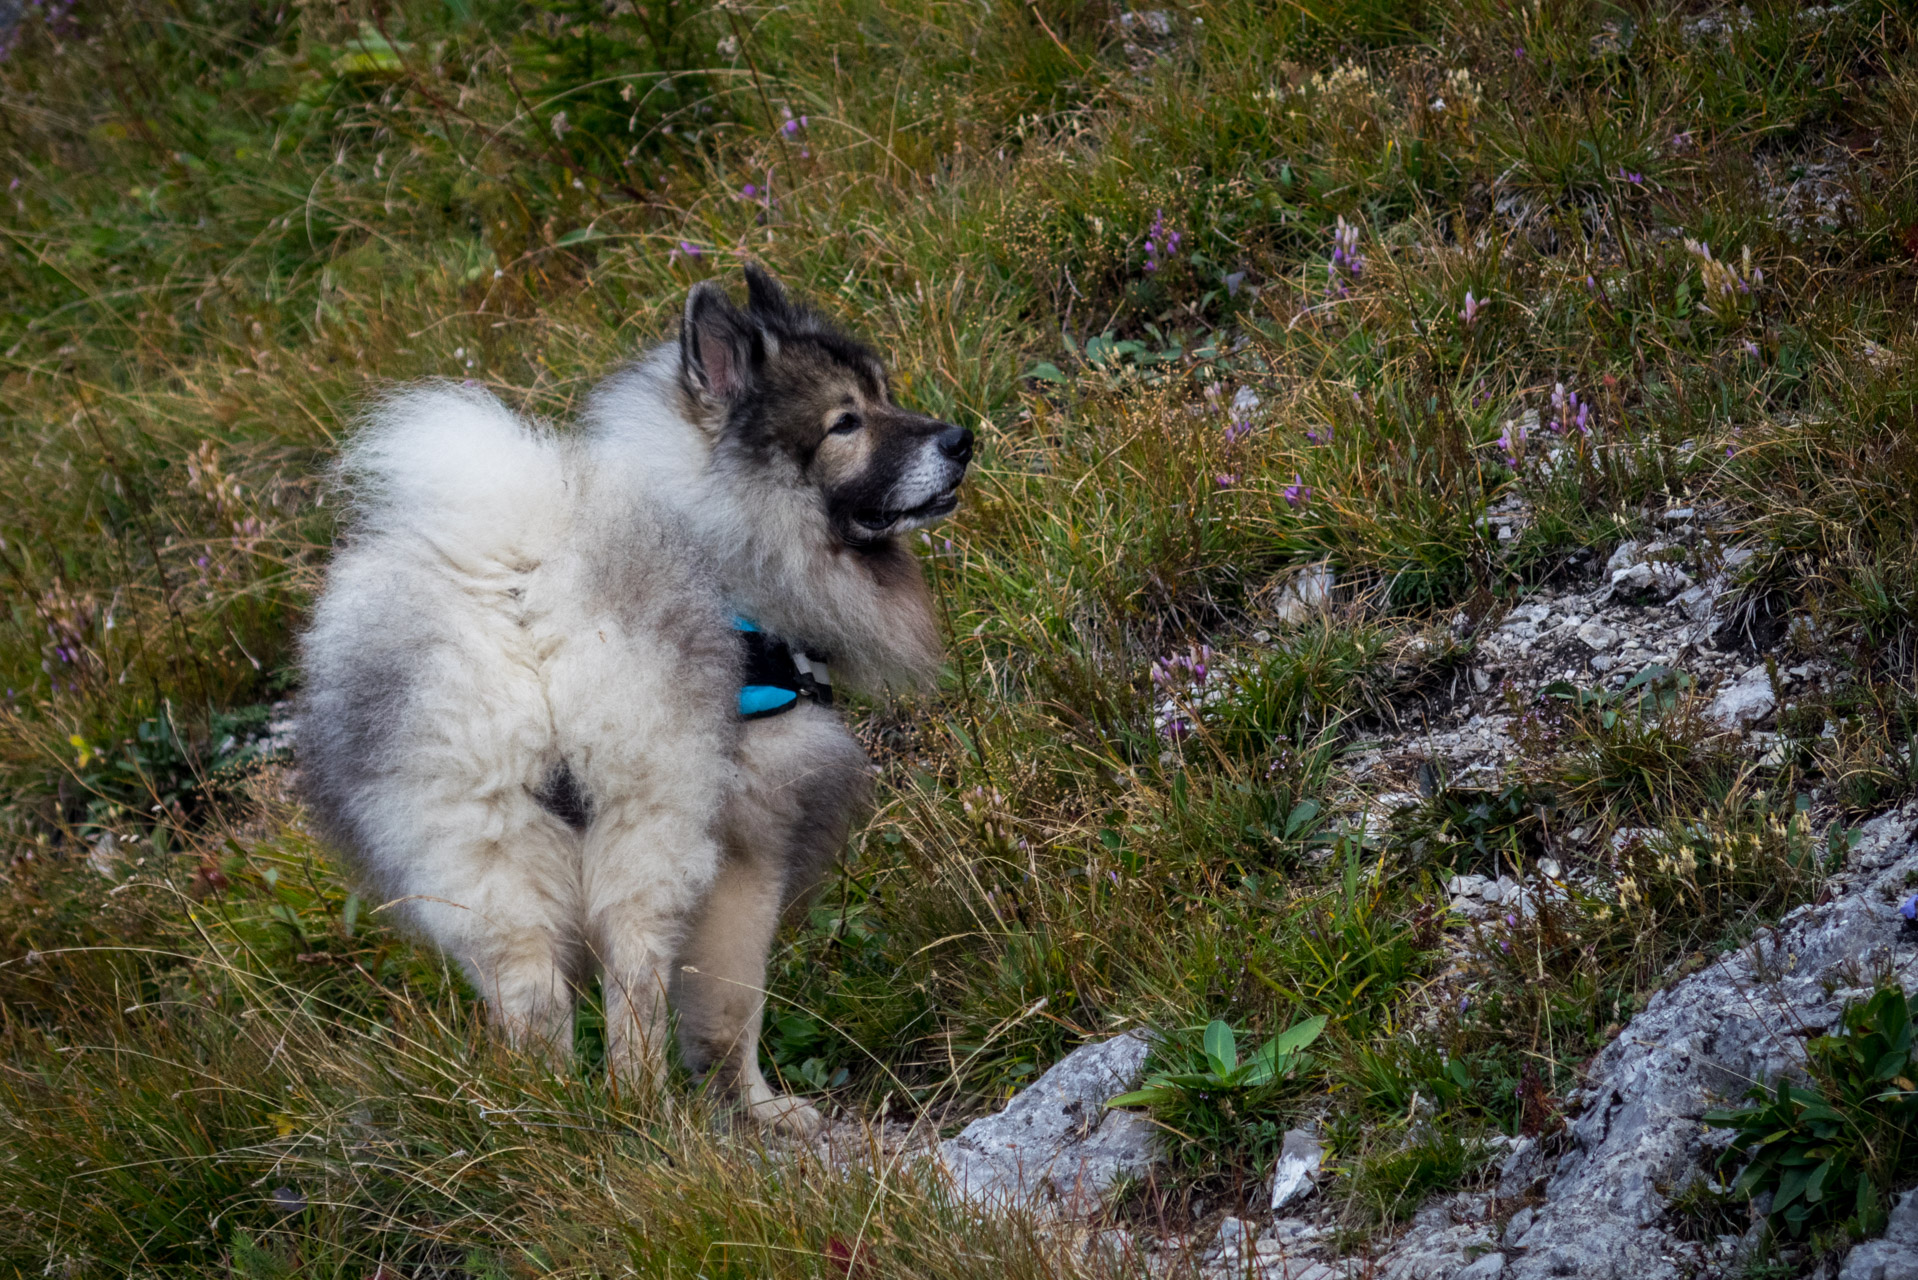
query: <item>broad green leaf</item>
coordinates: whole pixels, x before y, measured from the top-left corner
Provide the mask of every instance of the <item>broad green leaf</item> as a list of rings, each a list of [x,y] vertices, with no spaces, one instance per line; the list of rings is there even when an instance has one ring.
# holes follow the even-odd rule
[[[1023,376],[1027,379],[1045,381],[1057,384],[1064,384],[1067,380],[1066,375],[1052,362],[1041,362],[1037,363],[1027,370]]]
[[[1229,1074],[1237,1065],[1238,1060],[1235,1035],[1231,1027],[1224,1020],[1214,1020],[1205,1029],[1203,1040],[1204,1051],[1215,1072],[1220,1075]]]
[[[1272,1050],[1275,1056],[1288,1056],[1310,1045],[1322,1034],[1327,1022],[1326,1015],[1318,1015],[1299,1023],[1272,1040]]]
[[[1777,1212],[1792,1204],[1803,1192],[1810,1178],[1811,1170],[1806,1167],[1800,1166],[1787,1169],[1780,1178],[1773,1202],[1773,1211]]]

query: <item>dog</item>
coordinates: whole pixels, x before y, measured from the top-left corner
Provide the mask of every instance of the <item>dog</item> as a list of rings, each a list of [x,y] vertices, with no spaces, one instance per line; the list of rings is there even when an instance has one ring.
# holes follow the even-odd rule
[[[669,1007],[688,1068],[717,1074],[760,1124],[805,1135],[822,1123],[816,1108],[769,1086],[757,1062],[767,956],[782,914],[816,885],[869,805],[872,767],[831,703],[839,684],[878,694],[927,685],[942,662],[938,625],[919,563],[902,538],[952,513],[974,448],[971,431],[895,405],[881,359],[752,266],[743,309],[710,280],[690,289],[679,332],[597,387],[573,432],[523,418],[474,386],[426,383],[385,395],[347,446],[340,468],[353,510],[302,639],[303,692],[295,724],[304,793],[317,829],[404,921],[458,962],[510,1040],[569,1060],[575,995],[596,971],[603,986],[609,1070],[638,1089],[662,1087]]]

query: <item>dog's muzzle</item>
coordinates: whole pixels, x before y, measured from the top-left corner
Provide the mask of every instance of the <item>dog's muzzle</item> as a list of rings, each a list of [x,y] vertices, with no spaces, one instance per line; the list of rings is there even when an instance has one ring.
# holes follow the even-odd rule
[[[852,521],[864,535],[874,540],[936,523],[956,510],[959,486],[963,481],[975,446],[974,432],[961,426],[947,425],[928,442],[920,460],[894,490],[895,503],[886,507],[852,512]]]

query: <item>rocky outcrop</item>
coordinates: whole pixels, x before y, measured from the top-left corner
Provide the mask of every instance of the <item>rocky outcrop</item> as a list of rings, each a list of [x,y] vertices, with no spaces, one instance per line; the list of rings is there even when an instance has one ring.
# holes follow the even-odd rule
[[[958,1136],[939,1145],[938,1156],[958,1196],[983,1207],[1056,1209],[1068,1213],[1089,1212],[1120,1179],[1144,1173],[1155,1157],[1154,1126],[1140,1113],[1106,1109],[1106,1101],[1139,1086],[1149,1045],[1144,1035],[1130,1033],[1076,1049],[1018,1095],[1002,1111],[972,1122]]]
[[[1905,929],[1897,909],[1908,875],[1918,876],[1918,808],[1908,807],[1869,822],[1845,873],[1834,880],[1829,903],[1799,908],[1748,945],[1662,991],[1592,1063],[1566,1150],[1554,1156],[1530,1146],[1508,1158],[1502,1191],[1518,1195],[1543,1182],[1543,1202],[1509,1223],[1502,1242],[1512,1276],[1521,1279],[1564,1276],[1648,1280],[1708,1273],[1729,1265],[1739,1243],[1735,1237],[1700,1245],[1674,1236],[1667,1212],[1673,1195],[1704,1173],[1724,1138],[1701,1124],[1703,1112],[1801,1065],[1803,1039],[1833,1028],[1846,1001],[1867,995],[1877,975],[1887,976],[1911,989],[1918,984],[1918,939]]]
[[[1670,1280],[1739,1275],[1753,1232],[1700,1240],[1672,1200],[1711,1170],[1730,1134],[1703,1125],[1703,1114],[1803,1066],[1805,1040],[1837,1025],[1844,1005],[1886,978],[1918,991],[1918,930],[1904,925],[1898,905],[1918,883],[1918,801],[1873,819],[1817,904],[1800,907],[1738,949],[1664,988],[1585,1069],[1585,1085],[1568,1102],[1569,1127],[1551,1136],[1514,1142],[1502,1157],[1498,1186],[1433,1198],[1393,1241],[1373,1241],[1367,1257],[1342,1256],[1329,1209],[1314,1198],[1307,1134],[1289,1135],[1267,1222],[1230,1218],[1203,1234],[1127,1244],[1155,1273],[1277,1280],[1489,1280],[1490,1276]],[[1667,541],[1623,544],[1592,582],[1543,589],[1479,632],[1437,715],[1348,759],[1363,830],[1383,831],[1415,797],[1397,789],[1423,769],[1458,784],[1483,786],[1510,776],[1526,707],[1555,680],[1629,695],[1634,675],[1684,672],[1688,709],[1721,746],[1759,760],[1775,757],[1779,736],[1766,730],[1795,702],[1831,685],[1829,662],[1811,652],[1797,665],[1758,662],[1726,593],[1749,552],[1712,543],[1697,511],[1666,512]],[[1086,1208],[1124,1174],[1144,1172],[1153,1157],[1149,1122],[1100,1105],[1138,1079],[1146,1042],[1125,1036],[1075,1052],[997,1116],[977,1122],[941,1149],[955,1183],[969,1199]],[[1565,833],[1565,861],[1544,857],[1517,876],[1454,875],[1446,886],[1454,920],[1528,915],[1542,904],[1604,887],[1590,879],[1649,831],[1580,829]],[[1918,1192],[1902,1201],[1884,1240],[1858,1245],[1843,1262],[1840,1280],[1918,1280]],[[1201,662],[1227,669],[1236,657],[1202,651],[1180,668],[1196,680],[1165,704],[1184,715],[1206,702]],[[1492,520],[1524,520],[1517,508]]]

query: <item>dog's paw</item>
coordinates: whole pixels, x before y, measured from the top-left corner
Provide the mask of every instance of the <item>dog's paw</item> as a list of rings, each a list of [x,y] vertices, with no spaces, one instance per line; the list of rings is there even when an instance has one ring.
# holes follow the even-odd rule
[[[814,1106],[802,1098],[783,1094],[774,1094],[769,1097],[753,1101],[748,1106],[749,1113],[758,1124],[777,1133],[802,1138],[810,1138],[824,1126],[824,1118]]]

